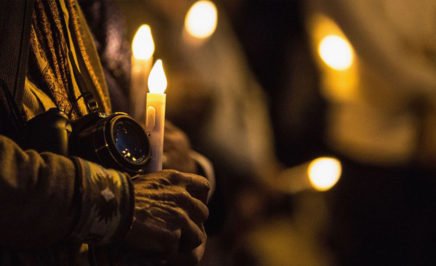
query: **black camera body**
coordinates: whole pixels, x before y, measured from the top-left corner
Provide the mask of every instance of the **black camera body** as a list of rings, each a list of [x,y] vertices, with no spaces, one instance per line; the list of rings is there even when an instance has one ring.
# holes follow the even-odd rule
[[[135,174],[143,173],[151,156],[149,140],[144,130],[135,120],[124,113],[105,114],[97,112],[91,113],[75,121],[70,121],[64,113],[54,108],[30,120],[27,124],[24,134],[24,147],[34,149],[40,152],[47,151],[69,156],[77,156],[100,164],[106,167]]]

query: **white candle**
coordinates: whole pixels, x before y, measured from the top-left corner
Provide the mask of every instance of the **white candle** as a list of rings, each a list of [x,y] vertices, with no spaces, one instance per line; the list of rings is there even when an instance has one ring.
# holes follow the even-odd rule
[[[150,27],[144,23],[138,29],[132,42],[131,83],[129,111],[130,115],[138,121],[144,121],[144,112],[145,108],[147,79],[152,65],[155,46]]]
[[[159,58],[154,65],[149,75],[148,82],[149,93],[147,93],[146,115],[145,128],[146,132],[149,137],[151,149],[151,160],[148,164],[147,169],[148,172],[153,172],[162,170],[163,141],[164,137],[165,117],[165,108],[166,98],[165,91],[167,87],[167,81],[161,60]]]

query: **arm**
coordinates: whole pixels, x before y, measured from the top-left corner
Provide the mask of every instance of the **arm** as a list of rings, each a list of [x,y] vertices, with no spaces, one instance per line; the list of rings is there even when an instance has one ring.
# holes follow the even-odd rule
[[[92,240],[96,242],[104,242],[115,236],[130,225],[129,214],[133,208],[127,176],[112,170],[107,170],[95,164],[77,158],[73,160],[53,153],[38,153],[32,150],[24,151],[15,143],[4,136],[0,136],[0,233],[3,246],[24,248],[43,247],[73,237],[79,242]]]
[[[9,248],[43,248],[62,241],[86,242],[96,244],[114,243],[124,238],[132,250],[140,250],[148,259],[152,256],[167,258],[176,256],[180,248],[190,260],[197,261],[201,255],[189,252],[198,246],[205,243],[206,236],[202,226],[209,213],[205,204],[209,188],[207,180],[200,176],[169,170],[135,177],[133,182],[129,182],[129,176],[114,170],[106,169],[96,164],[77,158],[72,159],[51,153],[38,153],[32,150],[24,151],[10,139],[0,135],[0,228],[1,246]]]

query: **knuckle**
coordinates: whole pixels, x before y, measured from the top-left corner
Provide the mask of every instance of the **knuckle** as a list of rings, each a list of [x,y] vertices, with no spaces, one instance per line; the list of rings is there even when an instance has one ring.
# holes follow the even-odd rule
[[[170,186],[171,184],[170,180],[167,179],[169,178],[161,178],[159,181],[160,184],[164,186]]]
[[[151,189],[156,190],[161,188],[162,187],[159,181],[160,180],[151,180],[144,186],[148,189]]]
[[[163,173],[166,177],[170,177],[178,173],[177,172],[177,171],[173,169],[165,169],[160,172]]]
[[[162,171],[165,172],[166,176],[166,177],[170,183],[172,183],[177,182],[181,177],[179,176],[182,176],[182,173],[174,169],[166,169]]]
[[[189,146],[189,142],[188,137],[183,133],[181,132],[175,136],[175,140],[177,144],[178,143],[185,146]]]
[[[209,208],[205,205],[204,204],[203,213],[203,221],[207,220],[209,216],[210,212],[209,213]]]
[[[185,224],[185,223],[189,222],[190,218],[189,217],[185,211],[185,210],[180,207],[177,207],[175,213],[175,214],[178,218],[178,220]]]
[[[192,180],[199,184],[199,186],[203,187],[205,189],[210,189],[210,185],[209,180],[205,177],[200,175],[194,174],[192,174],[193,176]]]
[[[204,191],[208,193],[210,190],[211,189],[210,184],[208,180],[205,180],[203,183],[203,189],[206,190]]]
[[[184,205],[188,204],[191,205],[191,195],[185,190],[178,192],[177,194],[177,198],[180,202],[181,203],[186,204]]]

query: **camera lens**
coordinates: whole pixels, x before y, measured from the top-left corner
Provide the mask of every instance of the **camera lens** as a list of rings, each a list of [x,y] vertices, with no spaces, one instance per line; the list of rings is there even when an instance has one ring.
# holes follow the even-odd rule
[[[133,164],[140,165],[149,159],[149,144],[146,136],[142,128],[135,122],[129,119],[119,118],[121,119],[117,119],[113,126],[113,132],[112,130],[114,144],[117,151],[124,159]]]
[[[108,115],[100,113],[92,113],[74,122],[73,127],[73,132],[70,138],[69,148],[72,155],[78,156],[101,164],[106,167],[125,171],[134,174],[143,173],[147,164],[151,157],[150,144],[147,136],[141,125],[124,113],[115,113]]]

